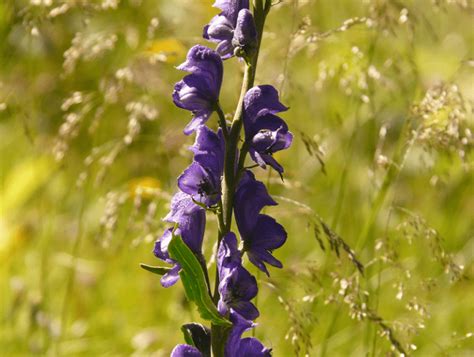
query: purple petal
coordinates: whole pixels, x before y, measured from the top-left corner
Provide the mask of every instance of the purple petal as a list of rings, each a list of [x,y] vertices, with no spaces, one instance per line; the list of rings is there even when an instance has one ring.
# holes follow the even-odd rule
[[[178,69],[190,72],[198,78],[199,78],[200,86],[208,89],[212,95],[212,99],[217,100],[222,82],[223,72],[223,66],[222,61],[218,53],[202,45],[196,45],[190,49],[187,55],[187,59],[184,63],[177,67]],[[194,81],[190,86],[196,85],[196,81]]]
[[[261,168],[265,169],[266,167],[266,163],[261,154],[252,148],[250,148],[249,151],[250,156],[253,161],[258,164]]]
[[[241,254],[238,248],[237,240],[235,234],[232,232],[228,232],[223,238],[220,244],[217,255],[217,264],[221,281],[224,280],[224,277],[229,274],[230,270],[240,265],[241,265]]]
[[[242,334],[247,330],[255,326],[252,322],[245,319],[236,312],[231,309],[230,319],[233,324],[233,327],[230,333],[225,349],[225,357],[239,357],[243,356],[248,357],[266,357],[271,356],[271,350],[265,348],[256,338],[247,338],[241,339]]]
[[[208,83],[202,80],[200,76],[195,74],[191,74],[184,77],[182,81],[178,82],[175,86],[172,95],[175,105],[179,107],[193,112],[206,111],[212,111],[217,100],[218,92],[218,88],[214,88],[212,83]]]
[[[261,154],[261,158],[263,159],[265,163],[269,165],[273,168],[274,168],[281,176],[284,171],[283,167],[269,154]]]
[[[263,183],[255,180],[255,176],[249,171],[246,171],[243,175],[235,195],[234,202],[234,206],[237,225],[242,236],[245,236],[251,233],[257,222],[258,214],[263,207],[271,205],[278,205],[269,195]]]
[[[252,233],[244,238],[244,250],[248,253],[249,260],[268,275],[268,272],[263,263],[265,262],[281,269],[282,263],[272,256],[270,252],[282,246],[285,242],[287,238],[287,234],[283,226],[276,222],[277,221],[268,215],[260,214],[256,225]]]
[[[167,288],[175,284],[179,279],[179,273],[182,267],[178,264],[176,264],[173,268],[164,275],[161,277],[160,281],[161,285],[165,288]]]
[[[210,206],[217,203],[220,193],[220,185],[212,175],[200,164],[194,161],[178,178],[178,187],[184,192],[192,196],[195,200],[203,203],[208,206]]]
[[[227,271],[227,275],[224,275],[219,285],[219,290],[220,298],[218,307],[221,314],[226,314],[228,310],[232,308],[245,318],[251,320],[256,318],[259,314],[257,308],[249,301],[257,295],[258,289],[256,279],[244,268],[240,264],[238,266]]]
[[[242,47],[254,45],[257,40],[257,33],[254,20],[251,12],[247,9],[243,9],[239,11],[237,19],[234,33],[232,42],[234,46],[238,46]]]
[[[228,340],[226,346],[225,353],[226,357],[235,357],[239,356],[239,350],[241,338],[242,334],[246,331],[254,327],[256,325],[251,321],[245,319],[237,313],[231,309],[230,316],[230,320],[233,325],[233,327],[229,335]]]
[[[253,303],[252,303],[248,301],[242,300],[232,304],[232,308],[243,317],[249,320],[254,320],[259,317],[259,312],[258,310]]]
[[[218,15],[211,19],[210,23],[206,27],[206,35],[210,39],[214,41],[219,41],[232,39],[233,34],[234,30],[234,25],[229,21],[227,17],[220,15]]]
[[[216,48],[216,52],[218,52],[223,60],[233,57],[234,47],[232,44],[232,39],[230,38],[231,39],[224,40],[220,42]]]
[[[170,357],[201,357],[203,356],[201,352],[195,347],[190,345],[180,344],[175,347],[171,353]]]
[[[194,115],[190,122],[187,124],[183,131],[184,135],[189,135],[191,134],[201,126],[205,124],[209,118],[211,114],[211,112],[207,111],[201,111],[203,112],[194,113]]]
[[[249,238],[249,247],[262,248],[268,250],[273,250],[278,248],[282,246],[285,242],[287,238],[287,234],[283,226],[277,222],[274,218],[264,214],[260,214],[258,217],[257,223]],[[246,243],[248,242],[244,242],[244,247]]]
[[[277,90],[272,85],[262,85],[254,87],[247,91],[244,98],[244,125],[246,132],[248,131],[255,121],[257,117],[267,114],[275,114],[289,109],[280,102]]]
[[[216,0],[213,6],[217,8],[221,9],[222,13],[220,14],[229,19],[230,22],[235,25],[239,11],[242,9],[249,9],[249,0]]]
[[[164,221],[178,224],[182,239],[194,253],[201,253],[202,244],[205,226],[205,210],[194,203],[191,197],[185,193],[179,192],[173,196],[171,203],[171,209],[167,216],[164,219]]]
[[[239,348],[240,348],[240,355],[248,357],[271,357],[271,349],[266,348],[258,339],[249,337],[241,340]]]
[[[158,258],[166,262],[170,263],[174,262],[170,259],[168,252],[168,246],[172,238],[172,234],[173,228],[168,228],[164,233],[161,238],[156,241],[154,247],[154,255]]]

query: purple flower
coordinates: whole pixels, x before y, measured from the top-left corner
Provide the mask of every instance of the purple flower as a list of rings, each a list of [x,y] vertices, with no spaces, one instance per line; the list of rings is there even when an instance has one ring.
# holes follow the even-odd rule
[[[218,43],[216,50],[221,56],[223,60],[232,57],[236,48],[240,48],[246,51],[252,48],[256,44],[257,35],[253,17],[249,10],[249,0],[217,0],[213,6],[219,8],[223,11],[218,15],[211,19],[210,23],[204,27],[203,33],[203,37],[208,40]]]
[[[171,203],[171,210],[163,220],[170,223],[176,223],[178,225],[182,239],[195,254],[201,254],[202,245],[206,221],[205,210],[194,203],[189,195],[178,191],[173,197]]]
[[[197,134],[195,144],[190,148],[194,153],[194,162],[182,173],[178,179],[178,187],[184,192],[190,195],[196,200],[208,206],[216,204],[220,198],[221,188],[221,178],[223,171],[225,148],[224,138],[220,129],[217,134],[205,126],[202,126],[197,129]]]
[[[231,310],[230,319],[233,324],[233,327],[230,333],[225,349],[225,357],[238,357],[242,356],[249,357],[267,357],[271,356],[271,349],[266,348],[260,341],[255,338],[241,338],[242,334],[246,331],[255,326],[255,324],[245,319],[237,313]]]
[[[246,171],[243,175],[236,192],[234,200],[234,206],[236,222],[244,244],[244,250],[247,254],[250,261],[262,271],[269,275],[265,262],[280,269],[282,266],[281,262],[272,256],[272,251],[282,246],[286,242],[287,234],[283,227],[271,217],[260,212],[263,207],[277,204],[269,195],[263,183],[255,180],[255,176],[250,171]]]
[[[253,320],[259,316],[258,309],[249,301],[257,295],[258,291],[256,280],[241,264],[241,255],[237,248],[237,240],[234,233],[230,232],[222,240],[218,252],[218,262],[217,262],[220,280],[219,289],[220,299],[218,303],[218,309],[221,314],[226,315],[231,308],[246,319]]]
[[[186,61],[176,68],[191,73],[176,84],[173,93],[173,101],[179,107],[193,112],[193,118],[189,124],[185,127],[184,132],[187,136],[198,127],[206,122],[211,114],[214,110],[217,104],[223,76],[223,67],[221,58],[216,52],[204,46],[196,45],[188,52]]]
[[[284,171],[282,166],[272,157],[273,153],[287,148],[291,145],[293,137],[292,133],[288,131],[288,126],[283,120],[274,114],[287,110],[287,107],[280,103],[276,89],[273,86],[267,85],[252,87],[246,94],[244,98],[244,118],[243,118],[246,140],[251,158],[261,167],[265,168],[267,164],[271,166],[281,175]]]
[[[180,344],[175,347],[171,353],[171,357],[203,357],[202,353],[196,348],[196,347],[184,344]]]
[[[200,257],[205,226],[205,210],[197,205],[192,201],[191,197],[179,191],[173,198],[171,204],[171,210],[164,219],[165,221],[178,224],[178,228],[174,232],[176,236],[180,235],[183,240],[196,255]],[[160,281],[163,287],[167,288],[175,284],[179,278],[180,265],[169,256],[168,250],[168,246],[173,236],[173,228],[168,228],[160,239],[155,242],[154,251],[154,255],[165,262],[173,265],[170,271],[163,275]]]

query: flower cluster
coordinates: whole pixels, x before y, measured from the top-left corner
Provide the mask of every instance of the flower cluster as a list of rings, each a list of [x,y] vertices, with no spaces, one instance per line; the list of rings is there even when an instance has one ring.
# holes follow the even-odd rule
[[[253,70],[256,63],[257,29],[247,0],[217,0],[215,6],[222,10],[204,29],[204,38],[217,43],[216,51],[199,44],[191,48],[184,63],[177,68],[189,72],[174,88],[173,101],[178,107],[192,112],[192,119],[183,132],[187,135],[195,133],[195,140],[190,149],[194,155],[193,161],[177,179],[179,190],[172,199],[170,213],[163,219],[171,225],[155,243],[154,253],[156,257],[171,265],[161,278],[162,287],[169,287],[178,282],[182,268],[179,262],[171,257],[168,248],[173,238],[179,236],[198,260],[208,276],[202,247],[207,214],[218,214],[219,230],[217,256],[216,288],[213,296],[207,280],[209,294],[215,304],[218,314],[231,323],[232,327],[222,329],[219,338],[223,341],[216,341],[210,330],[200,325],[196,332],[199,343],[177,345],[172,353],[172,357],[210,355],[211,345],[214,354],[233,357],[242,356],[270,356],[271,351],[254,337],[242,338],[242,334],[255,326],[254,320],[259,316],[259,311],[252,301],[258,293],[256,278],[243,266],[243,255],[246,254],[250,262],[269,276],[267,264],[281,269],[282,263],[272,255],[273,251],[283,245],[287,238],[286,230],[273,218],[260,212],[264,207],[278,205],[268,193],[266,188],[244,164],[247,153],[257,165],[264,169],[269,165],[282,176],[284,168],[274,159],[273,153],[290,147],[293,137],[286,123],[275,114],[288,110],[280,101],[276,89],[269,85],[253,86],[239,102],[241,114],[230,124],[225,121],[219,102],[219,95],[223,77],[223,61],[235,54],[245,58],[247,67],[253,59]],[[242,146],[238,149],[239,136],[232,137],[234,121],[242,122],[245,133]],[[239,249],[239,242],[225,216],[229,209],[234,212],[241,243]],[[220,115],[219,128],[216,132],[205,125],[214,111]],[[232,199],[227,198],[223,182],[230,183]]]

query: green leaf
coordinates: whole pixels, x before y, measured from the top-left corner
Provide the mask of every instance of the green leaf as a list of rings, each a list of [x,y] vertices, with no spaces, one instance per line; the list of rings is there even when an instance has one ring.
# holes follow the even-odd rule
[[[203,270],[198,260],[190,249],[179,236],[173,236],[173,237],[168,247],[168,251],[171,258],[177,261],[180,265],[182,269],[180,274],[185,290],[187,298],[196,304],[201,317],[206,320],[208,320],[217,325],[228,326],[232,325],[229,321],[221,316],[208,293],[208,288]]]
[[[140,267],[148,271],[161,276],[165,275],[167,273],[172,269],[167,267],[152,266],[145,264],[142,263],[141,262]]]

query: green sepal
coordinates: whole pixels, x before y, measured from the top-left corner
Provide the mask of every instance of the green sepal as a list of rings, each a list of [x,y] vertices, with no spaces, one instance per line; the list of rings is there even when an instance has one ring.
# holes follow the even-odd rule
[[[204,271],[195,255],[179,236],[174,235],[168,247],[168,251],[171,258],[177,261],[181,267],[180,275],[185,291],[187,298],[191,301],[195,303],[200,314],[203,319],[211,321],[214,325],[230,326],[232,323],[220,315],[209,294],[209,290],[206,281]]]
[[[167,267],[152,266],[142,263],[141,262],[140,267],[143,268],[143,269],[155,274],[162,276],[169,272],[172,269]]]

